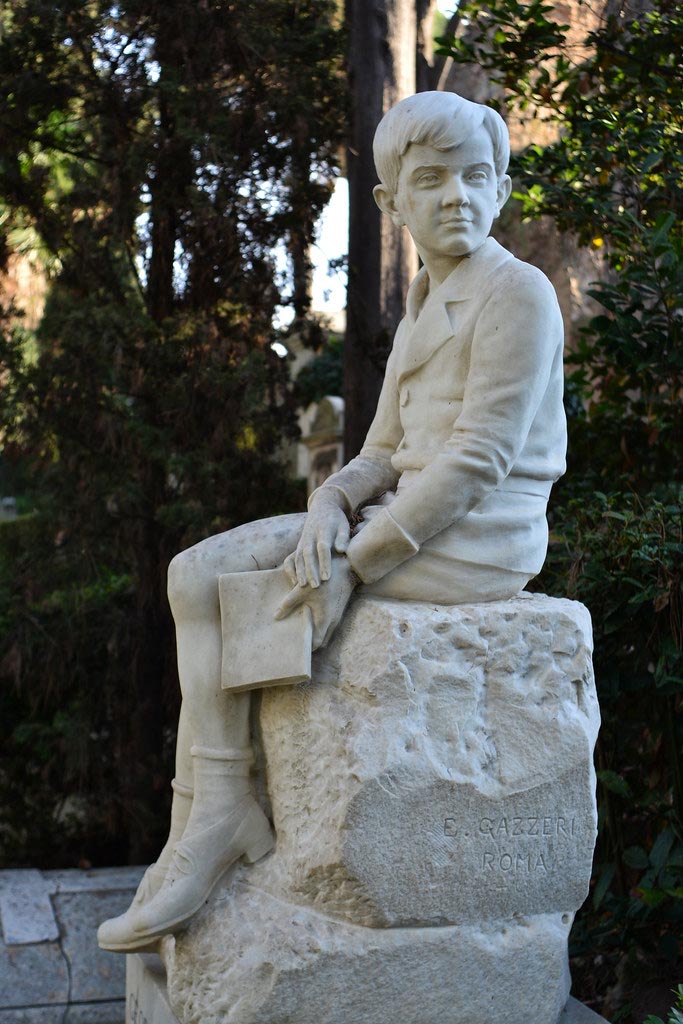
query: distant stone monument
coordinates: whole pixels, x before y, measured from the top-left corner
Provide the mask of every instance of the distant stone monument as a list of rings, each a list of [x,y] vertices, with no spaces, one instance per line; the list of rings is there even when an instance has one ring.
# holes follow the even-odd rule
[[[127,952],[160,948],[168,973],[168,995],[181,1024],[491,1024],[559,1024],[569,997],[567,938],[574,914],[587,894],[596,827],[592,752],[600,720],[592,675],[590,619],[582,605],[521,592],[543,564],[548,537],[545,513],[551,485],[565,469],[566,428],[562,402],[563,329],[554,291],[541,271],[518,261],[488,235],[510,192],[508,131],[496,111],[448,93],[423,93],[400,102],[383,119],[376,134],[377,203],[397,224],[407,224],[422,260],[389,360],[376,416],[360,455],[315,490],[307,514],[260,521],[204,541],[175,558],[168,573],[183,696],[170,838],[126,913],[101,925],[98,941],[106,949]],[[251,735],[249,689],[263,689]],[[257,802],[248,776],[256,759],[263,798]]]
[[[311,494],[343,466],[344,400],[338,396],[328,395],[321,399],[315,410],[315,414],[308,430],[300,441],[308,450],[308,489]]]

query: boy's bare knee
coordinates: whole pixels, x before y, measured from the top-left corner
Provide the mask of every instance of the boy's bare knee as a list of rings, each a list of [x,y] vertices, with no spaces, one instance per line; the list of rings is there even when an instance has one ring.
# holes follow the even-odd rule
[[[182,552],[174,557],[171,561],[168,568],[167,585],[167,590],[168,598],[172,608],[179,606],[183,601],[187,587],[188,579],[188,573],[186,553]]]

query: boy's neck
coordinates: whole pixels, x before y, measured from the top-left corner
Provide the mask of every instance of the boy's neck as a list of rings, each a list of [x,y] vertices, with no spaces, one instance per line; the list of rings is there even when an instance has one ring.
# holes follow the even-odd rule
[[[426,269],[429,280],[429,293],[435,291],[464,259],[469,258],[483,246],[487,240],[486,238],[482,244],[472,251],[460,256],[426,257],[417,249],[421,259]]]
[[[429,291],[432,292],[442,284],[443,282],[462,261],[467,256],[463,256],[443,258],[435,260],[431,259],[424,262],[429,280]]]

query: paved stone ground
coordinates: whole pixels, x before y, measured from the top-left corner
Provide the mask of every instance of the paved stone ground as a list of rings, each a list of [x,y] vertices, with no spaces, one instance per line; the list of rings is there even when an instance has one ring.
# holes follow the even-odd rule
[[[101,920],[122,912],[129,904],[144,867],[110,869],[53,871],[21,870],[0,872],[0,1024],[123,1024],[125,1013],[125,957],[101,951],[96,943],[96,929]]]

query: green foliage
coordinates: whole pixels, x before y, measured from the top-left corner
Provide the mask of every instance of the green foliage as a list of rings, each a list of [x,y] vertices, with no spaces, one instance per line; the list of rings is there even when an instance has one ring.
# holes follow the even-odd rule
[[[679,710],[683,680],[683,508],[677,494],[666,501],[632,494],[596,492],[591,500],[575,499],[555,511],[555,537],[541,584],[547,591],[581,600],[592,610],[595,644],[594,663],[603,719],[596,757],[600,788],[599,817],[600,838],[594,865],[594,887],[589,901],[572,934],[572,953],[587,960],[599,950],[615,960],[636,950],[654,960],[676,964],[683,917],[683,733]]]
[[[554,19],[554,7],[539,0],[476,0],[461,11],[468,30],[456,39],[441,39],[442,53],[484,67],[507,105],[532,133],[535,122],[555,139],[548,146],[530,145],[513,158],[517,197],[527,218],[546,215],[602,256],[602,274],[590,291],[603,309],[585,325],[577,350],[568,354],[569,471],[555,491],[549,561],[538,587],[584,601],[592,612],[595,635],[595,667],[604,720],[597,752],[600,793],[600,831],[592,896],[574,927],[575,979],[587,998],[604,993],[612,970],[632,956],[672,966],[680,959],[683,912],[683,561],[683,344],[681,310],[683,303],[683,12],[670,0],[649,3],[638,17],[612,7],[580,44],[568,42],[566,27]],[[592,973],[596,955],[603,957],[597,980]]]
[[[6,640],[1,668],[0,708],[4,729],[3,750],[0,765],[0,855],[4,863],[22,863],[43,866],[126,860],[128,817],[132,813],[154,833],[155,822],[143,798],[128,806],[117,782],[122,750],[128,747],[129,700],[135,696],[127,655],[134,647],[135,601],[131,577],[117,576],[105,567],[88,572],[63,544],[56,544],[48,522],[35,515],[2,524],[0,531],[0,631]],[[157,801],[165,805],[166,797],[152,773],[151,781]],[[36,564],[42,565],[45,577],[36,580]],[[151,766],[143,751],[139,756],[146,768]]]
[[[676,998],[676,1002],[670,1011],[666,1023],[662,1019],[653,1015],[649,1015],[644,1022],[644,1024],[683,1024],[683,985],[679,985],[675,993]]]
[[[343,343],[341,337],[332,334],[320,352],[298,372],[296,383],[296,394],[298,404],[304,409],[313,402],[317,402],[328,395],[341,395],[343,388],[343,368],[342,359]]]
[[[172,730],[177,708],[172,625],[165,597],[165,571],[172,555],[203,537],[250,520],[302,507],[303,494],[287,478],[278,452],[296,433],[295,403],[285,364],[271,351],[275,307],[289,303],[305,318],[305,297],[290,295],[275,270],[275,247],[283,243],[295,265],[312,238],[313,226],[330,193],[345,116],[340,37],[335,0],[204,3],[176,0],[119,3],[19,0],[0,14],[0,85],[4,99],[0,128],[0,208],[4,259],[12,248],[31,252],[51,278],[43,320],[34,338],[9,315],[0,339],[0,443],[7,477],[19,465],[36,509],[37,536],[1,546],[0,599],[3,722],[11,738],[0,768],[0,814],[12,824],[0,836],[5,863],[70,863],[76,856],[108,861],[151,857],[160,843],[166,784],[171,772]],[[58,815],[65,828],[59,851],[42,824]],[[53,792],[50,813],[45,817],[40,780]],[[18,774],[29,750],[25,786]]]

